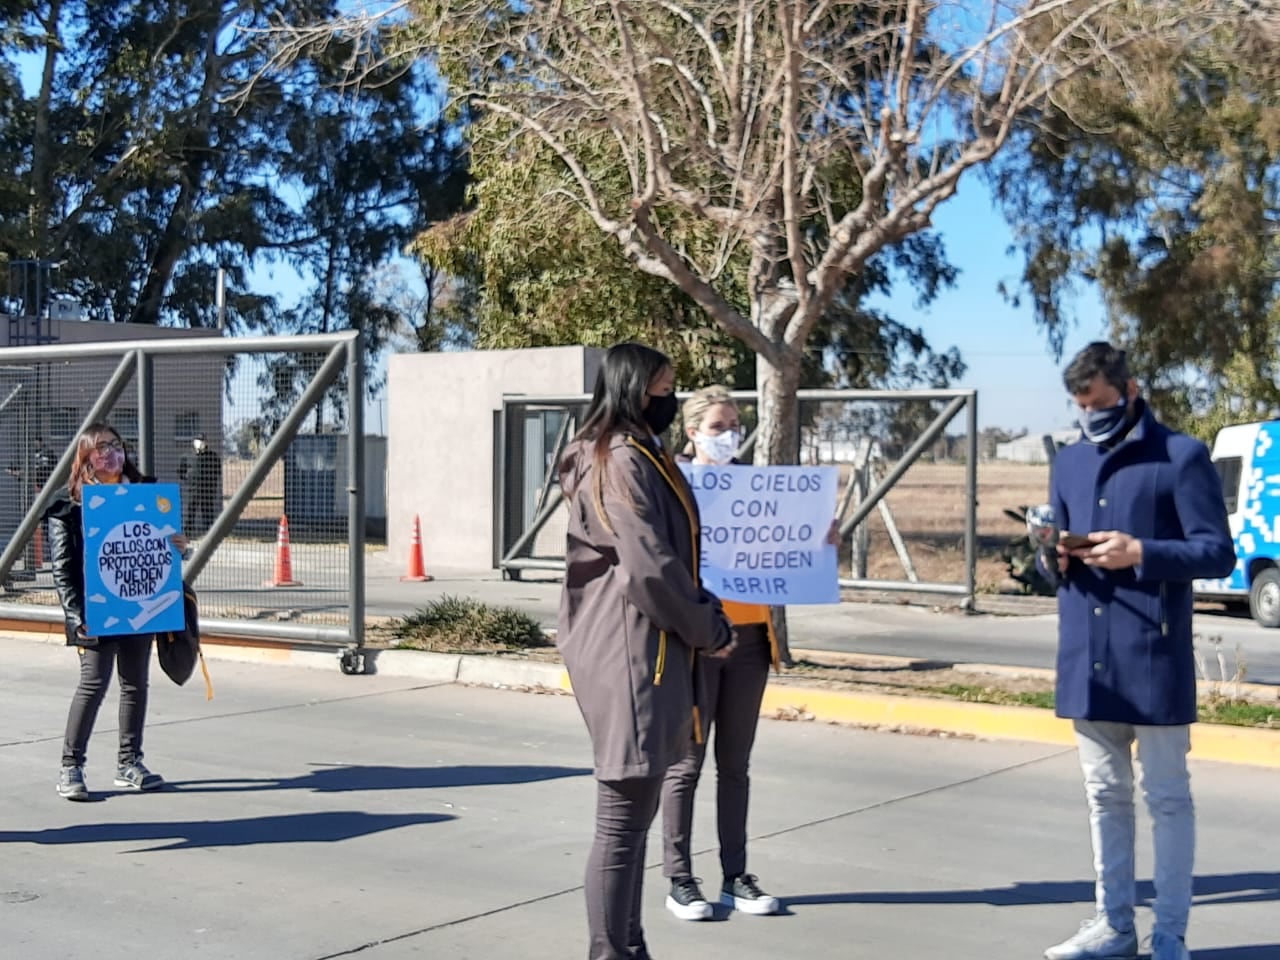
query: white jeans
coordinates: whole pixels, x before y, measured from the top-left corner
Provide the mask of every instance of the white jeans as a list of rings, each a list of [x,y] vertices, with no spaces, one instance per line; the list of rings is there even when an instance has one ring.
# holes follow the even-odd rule
[[[1190,726],[1139,726],[1120,723],[1076,720],[1074,724],[1089,807],[1095,870],[1097,911],[1106,915],[1113,928],[1123,931],[1133,930],[1136,893],[1134,783],[1132,746],[1136,739],[1144,797],[1153,822],[1155,913],[1155,930],[1176,937],[1184,937],[1191,904],[1195,838],[1195,819],[1186,760],[1190,745]]]

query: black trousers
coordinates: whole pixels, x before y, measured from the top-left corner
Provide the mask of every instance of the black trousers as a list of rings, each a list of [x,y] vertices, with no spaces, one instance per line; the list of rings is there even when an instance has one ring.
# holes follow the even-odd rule
[[[641,923],[643,877],[647,834],[657,811],[662,784],[662,776],[649,778],[598,782],[598,789],[595,838],[587,863],[585,881],[589,934],[589,960],[649,960]]]
[[[142,742],[147,704],[152,634],[100,639],[96,647],[80,648],[80,680],[71,704],[64,741],[62,760],[63,766],[84,765],[89,738],[114,671],[118,664],[120,694],[119,703],[119,738],[118,765],[125,766],[143,757]]]
[[[713,732],[716,764],[717,816],[720,861],[723,877],[730,878],[746,872],[746,848],[749,793],[749,763],[770,667],[770,649],[765,625],[738,626],[739,647],[725,659],[702,658],[704,686],[699,705]],[[692,745],[688,755],[667,770],[662,791],[664,875],[672,879],[692,877],[691,840],[695,793],[707,750],[706,742]]]

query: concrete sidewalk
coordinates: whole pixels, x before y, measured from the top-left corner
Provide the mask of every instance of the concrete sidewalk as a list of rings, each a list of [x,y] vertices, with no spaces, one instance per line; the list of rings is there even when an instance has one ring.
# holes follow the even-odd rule
[[[586,955],[580,877],[591,835],[594,790],[584,729],[572,699],[298,668],[217,663],[217,700],[154,678],[147,762],[170,779],[171,789],[152,795],[102,794],[99,803],[68,804],[53,793],[61,729],[75,678],[74,655],[54,645],[28,644],[6,659],[0,750],[1,797],[0,926],[14,960],[123,960],[143,956],[247,960],[324,960],[352,956],[377,960],[562,960]],[[727,956],[749,960],[887,957],[899,960],[1034,958],[1091,912],[1092,885],[1083,794],[1072,750],[1059,747],[884,735],[819,724],[765,721],[754,757],[751,868],[788,906],[782,917],[721,916],[722,922],[685,924],[664,912],[661,870],[652,866],[646,880],[646,931],[657,960]],[[1197,960],[1271,960],[1280,955],[1279,886],[1274,840],[1280,772],[1197,762],[1194,773],[1201,828],[1197,897],[1190,938]],[[707,771],[694,831],[699,873],[715,885],[712,772]],[[106,785],[114,750],[114,692],[100,718],[87,769],[91,788]],[[1140,872],[1149,876],[1150,855],[1143,818]]]

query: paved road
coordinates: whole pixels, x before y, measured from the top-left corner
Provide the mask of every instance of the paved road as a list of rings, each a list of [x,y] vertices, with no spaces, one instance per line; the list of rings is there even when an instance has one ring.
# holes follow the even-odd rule
[[[290,668],[213,662],[218,698],[207,704],[196,690],[154,682],[146,760],[171,780],[171,790],[146,796],[107,793],[95,804],[66,804],[52,792],[62,724],[74,679],[74,657],[57,646],[9,640],[0,711],[0,916],[5,956],[21,960],[128,960],[141,956],[242,960],[561,960],[585,956],[581,876],[591,832],[593,794],[586,738],[572,699]],[[787,915],[689,925],[666,915],[656,847],[650,849],[645,900],[647,932],[655,958],[971,960],[1034,958],[1091,912],[1092,888],[1083,797],[1074,757],[1062,748],[877,734],[823,725],[765,721],[754,758],[751,867],[787,904]],[[1194,765],[1201,834],[1192,940],[1197,960],[1273,960],[1280,955],[1279,886],[1274,841],[1280,772],[1212,764]],[[709,779],[699,797],[694,838],[700,875],[716,881],[712,794]],[[114,750],[114,693],[90,748],[89,785],[102,787]],[[1138,869],[1149,877],[1151,852],[1143,841]]]
[[[1055,615],[1005,616],[938,613],[926,607],[895,604],[846,603],[838,606],[791,607],[793,646],[859,653],[1046,668],[1054,665],[1057,623]],[[342,566],[345,550],[305,544],[294,546],[295,569],[306,587],[295,590],[277,590],[262,586],[261,577],[269,576],[270,558],[257,544],[229,544],[219,551],[206,576],[197,585],[205,609],[228,617],[227,606],[248,612],[297,610],[338,623],[344,622],[349,590]],[[450,593],[525,609],[547,627],[555,624],[561,586],[554,579],[505,581],[494,571],[466,571],[432,568],[436,579],[429,583],[401,583],[399,573],[382,552],[367,555],[366,593],[370,616],[404,616],[431,600]],[[1224,668],[1228,679],[1242,667],[1249,682],[1280,684],[1280,630],[1263,630],[1246,617],[1198,614],[1195,627],[1205,639],[1201,644],[1211,676],[1217,680]],[[1210,637],[1222,637],[1223,666],[1219,665]]]

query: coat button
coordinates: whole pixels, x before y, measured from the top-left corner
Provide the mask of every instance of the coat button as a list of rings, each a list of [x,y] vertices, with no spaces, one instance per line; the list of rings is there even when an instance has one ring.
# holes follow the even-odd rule
[[[1095,607],[1093,611],[1094,615],[1100,617],[1103,613],[1103,609],[1100,607]]]
[[[1098,504],[1100,507],[1104,507],[1107,505],[1107,501],[1105,497],[1103,497],[1098,499]]]
[[[1102,662],[1093,662],[1093,669],[1096,671],[1100,671],[1104,670]]]

